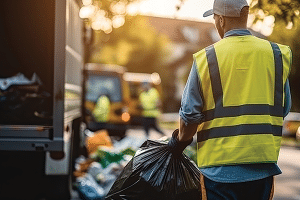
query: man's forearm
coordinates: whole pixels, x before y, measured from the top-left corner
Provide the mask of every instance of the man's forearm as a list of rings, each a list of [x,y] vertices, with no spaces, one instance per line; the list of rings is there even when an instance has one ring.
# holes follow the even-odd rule
[[[180,117],[180,125],[179,129],[178,140],[182,142],[185,141],[190,140],[195,134],[197,130],[198,124],[189,124],[185,125],[184,119],[183,121]]]

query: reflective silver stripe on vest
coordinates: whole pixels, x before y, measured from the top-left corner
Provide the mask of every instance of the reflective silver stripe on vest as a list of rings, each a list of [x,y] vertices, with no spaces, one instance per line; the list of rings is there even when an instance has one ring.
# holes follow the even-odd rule
[[[213,44],[205,49],[206,51],[206,53],[208,65],[210,77],[213,93],[213,97],[216,105],[214,106],[217,107],[223,107],[223,93],[220,75],[218,63],[215,50]]]
[[[249,124],[247,125],[239,125],[227,127],[219,127],[207,130],[205,130],[198,132],[197,139],[198,142],[207,141],[205,140],[216,138],[232,136],[244,135],[257,134],[271,134],[275,136],[281,136],[282,134],[282,127],[268,124]]]
[[[205,119],[202,121],[209,121],[216,118],[232,117],[236,116],[247,115],[269,115],[277,117],[281,117],[284,115],[282,114],[283,110],[282,106],[275,105],[277,106],[263,105],[256,104],[254,105],[246,105],[238,106],[224,107],[220,107],[216,109],[205,111],[202,113],[205,115]]]
[[[282,55],[281,51],[279,47],[276,43],[270,42],[271,45],[273,50],[274,55],[275,69],[275,89],[274,105],[282,106],[283,102],[283,66]]]
[[[207,58],[212,87],[213,95],[216,104],[214,109],[202,112],[205,116],[204,122],[212,120],[216,118],[232,117],[244,115],[268,115],[280,117],[283,117],[283,69],[282,54],[279,47],[276,43],[270,42],[271,46],[273,50],[275,66],[275,85],[274,102],[274,106],[262,104],[236,106],[226,107],[223,106],[223,92],[221,82],[220,73],[215,50],[213,44],[205,49]],[[208,139],[231,136],[242,135],[266,133],[272,134],[276,136],[281,136],[282,132],[282,126],[276,126],[268,124],[251,124],[247,125],[241,125],[226,127],[218,127],[198,132],[198,136],[197,138],[198,142],[204,141]]]

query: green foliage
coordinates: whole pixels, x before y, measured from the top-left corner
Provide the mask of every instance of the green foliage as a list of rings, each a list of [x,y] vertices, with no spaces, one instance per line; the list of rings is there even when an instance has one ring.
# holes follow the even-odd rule
[[[141,1],[139,0],[94,0],[94,4],[98,4],[102,11],[103,10],[107,12],[107,17],[111,19],[112,17],[116,15],[117,14],[113,12],[111,8],[112,6],[113,5],[119,2],[124,3],[126,5],[130,4],[131,3]],[[126,14],[124,13],[119,13],[122,14]]]
[[[172,83],[169,83],[170,72],[166,70],[167,62],[170,52],[170,41],[166,36],[159,33],[151,26],[147,17],[141,16],[126,16],[125,25],[119,28],[114,29],[112,33],[108,35],[102,32],[94,32],[95,40],[91,57],[90,62],[123,65],[131,72],[150,73],[156,72],[160,74],[162,82],[163,90],[168,85]]]
[[[142,16],[127,16],[124,26],[114,30],[110,35],[106,35],[102,32],[95,32],[95,36],[96,38],[94,46],[94,50],[92,53],[91,62],[106,63],[122,65],[127,67],[129,71],[151,73],[155,71],[165,63],[168,53],[168,46],[169,42],[167,38],[159,33],[152,27],[150,25],[147,18]]]
[[[297,32],[299,32],[299,28],[300,27],[296,26],[292,29],[286,29],[286,25],[285,22],[281,21],[282,22],[277,22],[274,27],[273,30],[272,34],[268,37],[269,40],[283,44],[290,46],[292,49],[293,47],[293,43],[296,36]]]
[[[291,22],[291,23],[295,24],[295,20],[299,17],[300,7],[300,0],[252,0],[252,1],[250,5],[252,14],[255,14],[256,18],[256,22],[258,20],[263,20],[264,16],[274,16],[275,18],[275,22],[282,21],[286,23],[287,24]]]

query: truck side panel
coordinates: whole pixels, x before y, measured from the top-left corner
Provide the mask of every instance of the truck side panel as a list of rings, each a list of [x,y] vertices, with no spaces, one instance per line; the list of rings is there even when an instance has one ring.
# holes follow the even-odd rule
[[[4,37],[0,40],[1,50],[8,52],[9,56],[5,56],[7,62],[1,64],[8,66],[2,69],[2,78],[7,78],[21,72],[29,79],[35,72],[42,82],[40,89],[50,94],[50,102],[45,106],[45,110],[49,110],[50,119],[31,120],[30,122],[25,116],[23,121],[14,121],[13,119],[7,123],[0,123],[0,150],[33,151],[39,150],[46,151],[64,151],[64,141],[63,134],[65,123],[65,80],[79,87],[81,84],[80,62],[82,62],[80,57],[82,53],[81,48],[81,37],[77,42],[66,45],[66,41],[67,37],[66,32],[66,1],[56,0],[0,0],[0,24],[3,28],[4,32]],[[80,97],[76,100],[68,101],[76,105],[73,110],[72,114],[67,114],[69,122],[80,117]],[[70,35],[80,36],[82,30],[71,30]],[[15,116],[24,114],[16,112]],[[80,89],[76,93],[81,96]],[[7,113],[7,111],[0,110],[0,112]],[[17,62],[8,62],[13,59]],[[81,23],[77,19],[76,23]],[[67,41],[76,41],[71,39]],[[69,18],[70,21],[74,20]]]

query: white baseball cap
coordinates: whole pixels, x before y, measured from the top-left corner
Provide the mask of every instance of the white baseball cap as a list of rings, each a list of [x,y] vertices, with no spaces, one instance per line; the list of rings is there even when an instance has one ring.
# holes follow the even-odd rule
[[[240,17],[240,13],[243,7],[248,6],[249,6],[246,0],[215,0],[214,2],[213,9],[206,11],[203,15],[203,17],[206,17],[215,14],[230,17]]]

